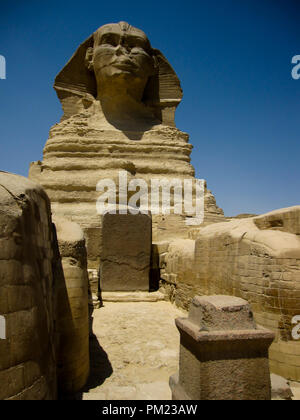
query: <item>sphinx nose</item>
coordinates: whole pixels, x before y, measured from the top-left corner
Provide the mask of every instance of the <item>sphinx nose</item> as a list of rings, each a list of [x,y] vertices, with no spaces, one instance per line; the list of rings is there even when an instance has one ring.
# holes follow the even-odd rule
[[[126,47],[126,46],[119,44],[116,48],[115,52],[117,56],[118,55],[128,54],[129,52]]]

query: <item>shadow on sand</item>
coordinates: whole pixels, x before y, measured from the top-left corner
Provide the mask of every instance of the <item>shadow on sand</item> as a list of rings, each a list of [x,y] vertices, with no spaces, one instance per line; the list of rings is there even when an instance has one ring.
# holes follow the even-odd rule
[[[90,374],[87,383],[81,391],[74,395],[64,399],[78,400],[82,400],[83,394],[89,392],[90,390],[100,386],[105,382],[105,380],[111,376],[113,372],[113,369],[107,354],[101,346],[96,335],[92,332],[93,330],[93,314],[94,310],[92,306],[89,306],[89,313],[90,333],[89,342],[90,364]],[[101,301],[102,304],[102,298]]]
[[[112,375],[113,369],[107,354],[101,346],[96,336],[91,334],[90,339],[90,373],[89,378],[84,388],[70,399],[77,400],[82,400],[83,394],[90,391],[90,390],[102,385],[105,381],[108,378]]]

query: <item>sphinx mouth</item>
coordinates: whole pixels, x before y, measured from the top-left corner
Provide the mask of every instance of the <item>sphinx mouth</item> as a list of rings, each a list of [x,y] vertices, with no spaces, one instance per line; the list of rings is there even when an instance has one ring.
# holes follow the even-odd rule
[[[124,70],[134,70],[136,69],[136,65],[130,60],[126,59],[121,59],[123,60],[116,60],[112,63],[114,67]]]

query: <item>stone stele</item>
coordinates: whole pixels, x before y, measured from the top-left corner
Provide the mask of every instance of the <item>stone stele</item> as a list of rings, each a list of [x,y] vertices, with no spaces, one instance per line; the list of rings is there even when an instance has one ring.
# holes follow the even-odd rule
[[[144,214],[105,214],[103,218],[102,231],[102,239],[100,273],[100,283],[102,291],[149,291],[149,282],[151,255],[151,216]]]
[[[117,187],[119,171],[126,171],[129,181],[133,179],[144,179],[150,186],[150,179],[194,179],[194,169],[190,163],[190,155],[192,148],[187,134],[177,129],[174,121],[175,111],[182,98],[182,91],[178,77],[164,55],[158,50],[153,48],[144,32],[123,22],[104,25],[83,42],[56,78],[54,87],[61,102],[64,114],[60,122],[50,129],[50,135],[45,147],[43,160],[31,164],[29,177],[38,182],[44,187],[51,200],[53,214],[79,223],[84,230],[87,241],[89,268],[98,268],[101,224],[100,218],[96,211],[96,201],[100,194],[96,189],[97,181],[108,178],[115,180]],[[153,237],[187,236],[185,225],[185,214],[173,215],[165,217],[160,214],[153,218]],[[214,198],[210,191],[206,190],[205,199],[206,221],[217,221],[224,220],[223,212],[217,206]]]

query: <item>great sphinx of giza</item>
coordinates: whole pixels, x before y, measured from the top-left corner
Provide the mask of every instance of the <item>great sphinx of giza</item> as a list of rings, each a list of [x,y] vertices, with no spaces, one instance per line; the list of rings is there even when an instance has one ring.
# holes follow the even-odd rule
[[[127,171],[128,179],[143,178],[148,184],[151,178],[167,178],[194,179],[194,169],[190,163],[190,155],[192,147],[188,142],[189,136],[175,127],[175,111],[182,98],[182,91],[178,77],[165,57],[159,50],[153,48],[144,32],[124,22],[116,24],[108,24],[101,27],[82,44],[56,78],[54,86],[64,112],[61,122],[52,128],[44,150],[43,162],[35,162],[31,165],[29,177],[44,186],[50,198],[54,215],[68,218],[80,224],[84,230],[88,241],[88,253],[90,264],[97,266],[99,247],[99,216],[96,212],[95,205],[99,194],[96,190],[97,181],[105,178],[114,179],[118,185],[118,171]],[[153,220],[153,235],[155,239],[177,236],[187,237],[183,215],[171,215],[167,217],[158,214]],[[215,200],[210,191],[206,190],[206,221],[224,220],[223,211],[217,207]]]
[[[84,230],[88,248],[89,268],[98,268],[99,264],[101,229],[101,219],[96,210],[96,202],[99,194],[96,190],[97,181],[105,178],[114,179],[117,185],[119,170],[126,171],[128,179],[143,178],[148,184],[152,178],[169,178],[194,179],[194,170],[190,162],[191,147],[188,135],[175,127],[175,111],[183,96],[178,77],[162,53],[152,47],[145,33],[123,22],[102,26],[81,45],[57,77],[54,86],[62,105],[64,113],[61,122],[52,128],[44,150],[44,160],[31,165],[29,177],[42,185],[50,198],[53,215],[77,222]],[[256,317],[260,324],[276,332],[276,339],[271,349],[270,356],[272,370],[290,379],[300,381],[300,343],[292,336],[294,317],[300,315],[300,243],[299,234],[300,206],[257,217],[242,219],[226,219],[210,191],[205,190],[205,216],[203,225],[196,228],[188,227],[184,224],[185,215],[153,215],[153,252],[152,269],[159,271],[161,290],[179,306],[187,308],[190,301],[197,294],[227,294],[245,298],[252,304]]]

